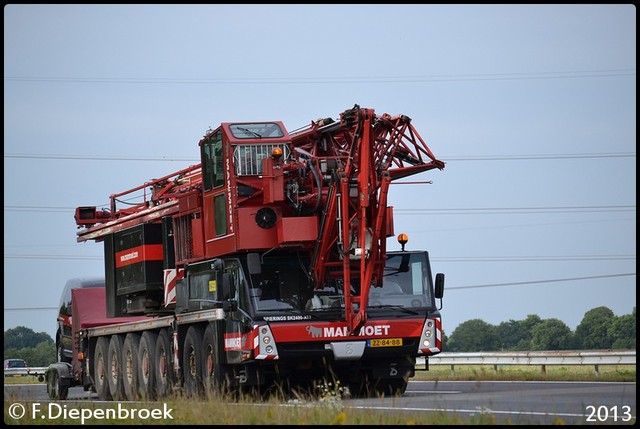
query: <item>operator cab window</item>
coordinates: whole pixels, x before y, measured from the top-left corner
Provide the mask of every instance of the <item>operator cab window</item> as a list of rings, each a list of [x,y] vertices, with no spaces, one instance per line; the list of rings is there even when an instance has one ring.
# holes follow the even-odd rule
[[[229,127],[234,137],[240,139],[250,139],[273,138],[279,138],[284,137],[283,131],[277,123],[246,123],[244,124],[234,124]]]

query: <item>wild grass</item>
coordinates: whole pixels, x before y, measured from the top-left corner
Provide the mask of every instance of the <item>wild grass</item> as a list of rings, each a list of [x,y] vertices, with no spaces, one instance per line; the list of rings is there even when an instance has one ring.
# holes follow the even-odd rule
[[[192,425],[198,424],[225,425],[446,425],[498,425],[494,416],[482,413],[463,418],[442,412],[392,412],[385,410],[360,409],[345,406],[344,399],[349,398],[349,393],[338,384],[329,384],[318,386],[317,391],[307,395],[286,395],[279,393],[267,396],[215,394],[206,398],[186,398],[178,395],[162,401],[148,402],[121,402],[115,403],[93,402],[83,403],[81,411],[87,418],[74,418],[69,415],[78,405],[74,402],[59,401],[53,408],[54,413],[64,413],[56,418],[43,418],[37,413],[28,413],[18,421],[9,415],[9,407],[15,400],[5,394],[4,408],[5,424],[61,424],[169,424]],[[498,366],[466,365],[456,366],[453,371],[449,366],[433,365],[429,371],[417,371],[413,380],[430,380],[435,381],[458,380],[580,381],[612,381],[635,382],[635,365],[612,365],[600,366],[597,375],[593,366],[547,366],[544,373],[540,366],[508,365]],[[22,383],[38,383],[36,377],[5,377],[5,384]],[[28,409],[31,404],[21,401]],[[115,418],[104,418],[110,414]],[[154,412],[159,418],[153,418]],[[41,407],[48,406],[44,402]],[[120,415],[115,414],[119,409]],[[62,407],[66,409],[66,416]]]
[[[557,365],[547,365],[544,369],[540,366],[530,365],[457,365],[453,369],[448,365],[432,365],[428,371],[417,371],[412,380],[429,381],[469,381],[488,380],[529,381],[571,381],[636,382],[636,365],[600,365],[596,373],[594,365],[571,365],[567,366]],[[21,376],[19,377],[5,377],[4,384],[27,384],[42,383],[34,376]]]
[[[40,382],[36,376],[28,375],[26,376],[16,376],[4,377],[4,384],[31,384],[40,383]]]
[[[279,395],[273,395],[267,398],[248,395],[237,396],[232,401],[228,396],[220,394],[198,399],[177,396],[163,401],[147,402],[84,402],[79,410],[75,402],[59,401],[51,405],[44,403],[38,405],[38,412],[33,412],[33,404],[21,401],[28,411],[20,420],[11,417],[9,408],[14,401],[6,397],[4,407],[5,423],[35,425],[66,425],[73,424],[88,425],[119,424],[234,425],[400,425],[467,424],[495,424],[495,419],[488,415],[479,415],[464,419],[439,412],[428,413],[420,412],[390,412],[386,410],[357,409],[345,406],[342,399],[343,392],[329,388],[324,388],[321,394],[287,399]]]

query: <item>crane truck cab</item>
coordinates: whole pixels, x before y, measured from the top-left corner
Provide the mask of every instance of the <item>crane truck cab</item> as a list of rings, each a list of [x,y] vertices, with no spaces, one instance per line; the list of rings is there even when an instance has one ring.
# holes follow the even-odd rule
[[[105,318],[98,320],[78,305],[87,290],[75,289],[73,328],[81,339],[73,343],[82,349],[82,375],[92,383],[100,398],[136,400],[138,392],[159,398],[179,386],[189,398],[211,389],[235,387],[260,390],[293,385],[311,389],[316,381],[336,377],[354,393],[396,395],[404,393],[409,378],[415,374],[417,357],[429,357],[442,352],[441,300],[445,275],[438,273],[433,280],[427,251],[405,251],[406,233],[397,238],[403,248],[399,253],[387,250],[387,239],[394,236],[394,211],[388,200],[392,182],[417,174],[445,168],[445,163],[435,157],[406,115],[379,114],[357,104],[341,113],[339,119],[321,118],[290,132],[281,121],[225,122],[207,132],[198,143],[201,162],[109,196],[109,203],[99,210],[97,206],[76,207],[77,242],[96,241],[104,244],[105,289],[103,295]],[[145,318],[112,326],[114,320],[129,317]]]

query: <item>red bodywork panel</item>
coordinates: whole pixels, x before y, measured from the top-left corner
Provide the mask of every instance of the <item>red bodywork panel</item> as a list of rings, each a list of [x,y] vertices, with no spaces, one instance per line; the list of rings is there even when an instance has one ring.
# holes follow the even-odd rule
[[[276,343],[319,341],[355,339],[359,337],[363,339],[420,337],[424,318],[419,319],[379,320],[366,322],[355,337],[351,336],[350,329],[346,322],[330,322],[314,321],[278,324],[273,321],[270,325]]]
[[[78,359],[77,334],[82,329],[150,319],[145,316],[108,318],[106,308],[106,289],[101,287],[95,288],[77,288],[71,290],[72,302],[72,321],[73,354],[72,363],[74,374],[78,377],[82,370],[81,365]]]
[[[78,288],[72,290],[72,330],[74,337],[80,329],[93,327],[110,325],[128,322],[144,320],[150,318],[143,316],[108,318],[106,314],[106,297],[105,288]]]

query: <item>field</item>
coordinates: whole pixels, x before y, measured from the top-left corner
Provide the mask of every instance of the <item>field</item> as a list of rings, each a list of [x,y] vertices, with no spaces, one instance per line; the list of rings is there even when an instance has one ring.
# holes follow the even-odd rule
[[[594,366],[590,365],[576,366],[547,365],[543,373],[542,366],[530,365],[499,365],[497,369],[490,365],[457,365],[454,372],[448,365],[432,365],[429,371],[416,371],[415,380],[503,380],[538,381],[597,381],[636,382],[636,365],[600,365],[596,374]]]

